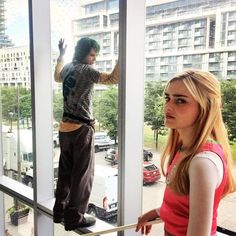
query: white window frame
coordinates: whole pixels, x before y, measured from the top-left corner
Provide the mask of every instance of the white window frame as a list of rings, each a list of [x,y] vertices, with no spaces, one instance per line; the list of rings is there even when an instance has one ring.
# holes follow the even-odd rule
[[[119,149],[122,157],[119,166],[119,219],[118,223],[121,225],[137,222],[137,216],[142,213],[142,166],[143,144],[143,116],[144,52],[145,22],[145,0],[120,0],[120,72],[121,76],[119,90]],[[52,218],[48,217],[52,212],[52,208],[54,195],[53,186],[53,150],[52,135],[53,131],[52,122],[53,113],[52,100],[51,55],[50,3],[50,0],[29,0],[30,44],[31,74],[32,104],[32,116],[34,167],[34,190],[6,177],[0,170],[0,190],[25,202],[34,209],[34,235],[54,235],[53,224]],[[3,193],[0,193],[0,216],[4,216],[4,206]],[[138,235],[132,230],[120,233],[120,235]],[[4,233],[4,219],[0,224]],[[2,171],[2,162],[0,158],[0,168]],[[15,188],[11,187],[14,181]],[[24,191],[16,191],[21,188]]]

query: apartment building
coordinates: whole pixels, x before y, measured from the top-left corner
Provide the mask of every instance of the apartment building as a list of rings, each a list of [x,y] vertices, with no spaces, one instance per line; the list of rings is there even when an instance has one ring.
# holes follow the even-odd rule
[[[2,84],[2,86],[11,86],[16,87],[17,85],[22,86],[28,88],[30,88],[30,65],[29,50],[28,46],[21,46],[19,47],[8,47],[0,49],[0,84]]]
[[[218,0],[197,0],[184,0],[174,1],[168,0],[164,1],[150,0],[146,0],[146,14],[145,73],[146,80],[166,80],[177,72],[187,68],[196,68],[210,71],[220,79],[228,79],[236,77],[236,0],[230,0],[226,1]],[[118,25],[119,19],[118,10],[119,0],[106,0],[100,1],[93,0],[89,1],[81,1],[81,13],[79,18],[72,21],[72,31],[75,43],[79,38],[88,36],[96,39],[101,44],[101,52],[97,62],[98,69],[108,71],[112,69],[115,63],[114,58],[117,58],[118,48]]]
[[[119,148],[121,155],[120,161],[122,167],[118,174],[118,226],[123,226],[117,228],[113,222],[108,223],[98,218],[94,227],[86,229],[79,229],[74,232],[65,232],[62,224],[54,224],[52,218],[53,214],[52,210],[54,203],[54,158],[58,159],[60,152],[59,147],[53,147],[53,107],[52,98],[54,94],[50,74],[52,69],[51,60],[52,56],[51,47],[52,37],[51,21],[53,17],[52,10],[52,2],[61,3],[74,2],[74,10],[80,1],[74,0],[69,1],[59,0],[41,0],[39,1],[26,1],[30,17],[29,22],[32,28],[29,44],[34,51],[29,57],[28,49],[18,49],[18,54],[10,48],[2,53],[1,64],[4,69],[13,63],[11,71],[14,72],[14,66],[18,66],[14,58],[23,56],[22,61],[25,70],[28,60],[34,73],[35,83],[31,84],[32,104],[32,136],[30,144],[33,160],[30,171],[33,171],[33,184],[26,185],[22,183],[22,176],[17,168],[16,172],[11,171],[9,175],[4,171],[5,164],[4,142],[0,137],[0,235],[27,235],[44,236],[77,235],[92,232],[97,235],[101,235],[105,230],[112,235],[137,236],[135,225],[138,216],[151,209],[158,207],[162,201],[165,185],[164,179],[157,184],[150,186],[142,186],[143,180],[143,132],[144,128],[143,119],[144,104],[143,99],[144,84],[143,63],[144,59],[140,49],[144,47],[144,28],[138,27],[145,24],[145,4],[153,6],[151,0],[137,0],[119,1],[121,5],[120,11],[121,15],[127,14],[120,26],[119,32],[124,32],[126,37],[119,41],[122,56],[126,56],[127,60],[121,61],[121,76],[128,81],[122,80],[119,86],[120,96],[119,101],[121,105],[118,110],[119,118],[118,128],[120,136]],[[82,13],[77,14],[82,17],[73,20],[74,40],[82,36],[91,35],[97,36],[102,48],[99,63],[106,69],[112,68],[112,63],[115,63],[116,58],[113,59],[111,55],[117,56],[118,36],[118,1],[106,1],[82,0]],[[228,228],[232,233],[228,235],[234,235],[236,231],[235,226],[235,195],[230,195],[223,199],[222,204],[218,212],[218,224],[225,232]],[[152,56],[154,62],[169,60],[161,58],[173,56],[170,63],[178,62],[185,59],[189,64],[187,56],[194,55],[193,62],[195,63],[201,54],[184,50],[175,53],[162,51],[158,52],[154,51]],[[3,112],[1,109],[1,119],[0,130],[5,132],[6,137],[14,137],[7,133],[12,124],[12,132],[17,135],[17,145],[23,138],[20,131],[20,116],[15,117],[17,122],[8,121],[3,119]],[[22,217],[17,224],[13,224],[9,215],[17,204],[21,202],[30,209],[27,216]],[[24,158],[20,162],[22,148],[20,146],[13,152],[8,143],[5,145],[15,159],[12,163],[18,168],[22,167]],[[164,235],[164,225],[161,223],[153,225],[151,235]],[[95,167],[102,164],[107,167],[104,158],[104,153],[96,153]],[[158,0],[159,5],[166,4],[164,10],[168,11],[169,4],[177,3],[181,1],[168,1]],[[53,22],[57,22],[58,17],[65,16],[65,8],[55,9],[58,13]],[[89,29],[86,28],[87,19],[90,14],[92,18]],[[155,153],[153,160],[159,165],[159,153]],[[10,10],[14,16],[18,12],[18,7]],[[125,229],[124,232],[118,233],[111,231]],[[15,211],[14,220],[20,214]],[[93,27],[96,21],[100,28]],[[181,69],[184,65],[180,63],[177,67]],[[216,0],[210,3],[215,7]],[[79,31],[78,26],[86,29]],[[217,235],[227,235],[228,231],[224,234],[217,233]],[[222,53],[219,51],[209,52],[212,53]],[[224,43],[228,43],[227,35]],[[136,35],[141,39],[136,41]],[[12,0],[15,5],[18,1]],[[80,24],[80,19],[85,21]],[[65,25],[69,28],[68,21]],[[145,59],[149,52],[146,51]],[[68,35],[62,33],[62,37]],[[133,53],[137,48],[137,54]],[[149,47],[147,42],[145,47]],[[214,60],[216,56],[211,56]],[[191,4],[190,0],[186,1]]]
[[[4,86],[13,87],[21,86],[26,88],[30,88],[31,84],[30,79],[30,57],[29,46],[27,45],[28,46],[7,47],[1,48],[0,51],[0,85]],[[52,67],[55,68],[57,55],[57,52],[52,52]],[[54,86],[55,89],[59,89],[61,87],[55,83]],[[52,79],[53,77],[53,69],[52,70]]]
[[[91,37],[98,41],[101,47],[100,51],[99,56],[96,63],[96,68],[101,71],[110,71],[113,67],[118,56],[118,44],[119,36],[118,32],[119,20],[119,0],[90,1],[82,0],[81,3],[79,18],[72,20],[72,31],[74,44],[80,37]]]

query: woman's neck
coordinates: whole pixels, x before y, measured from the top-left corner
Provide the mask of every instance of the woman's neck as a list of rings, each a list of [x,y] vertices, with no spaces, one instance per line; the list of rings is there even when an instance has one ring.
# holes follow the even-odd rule
[[[179,130],[179,135],[181,142],[181,144],[180,148],[182,151],[187,149],[190,145],[192,138],[193,140],[193,134],[194,136],[193,132],[183,132],[182,130],[180,132]]]

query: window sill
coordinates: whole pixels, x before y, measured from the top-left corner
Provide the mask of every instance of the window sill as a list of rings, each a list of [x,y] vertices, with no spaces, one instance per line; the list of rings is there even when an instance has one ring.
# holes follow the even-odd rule
[[[101,220],[97,218],[96,219],[96,224],[93,226],[86,228],[80,228],[79,230],[75,230],[75,232],[79,234],[83,233],[93,233],[101,231],[108,230],[115,228],[116,227],[112,225]],[[45,201],[38,204],[38,208],[48,215],[51,219],[53,215],[53,214],[52,210],[54,205],[55,199],[55,198]],[[116,231],[115,233],[110,233],[105,235],[113,236],[117,236],[117,235]],[[86,215],[88,216],[87,213]]]
[[[17,198],[21,201],[22,201],[31,207],[33,207],[33,189],[19,182],[8,177],[3,175],[3,176],[0,177],[0,190],[9,195]]]

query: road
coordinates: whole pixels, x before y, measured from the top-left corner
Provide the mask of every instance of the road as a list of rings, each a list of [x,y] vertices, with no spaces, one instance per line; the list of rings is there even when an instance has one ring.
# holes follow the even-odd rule
[[[160,205],[162,200],[163,195],[165,186],[165,181],[164,177],[160,177],[162,178],[157,182],[153,184],[143,186],[143,212],[147,211]],[[96,169],[96,165],[110,166],[109,162],[105,161],[105,157],[104,159],[106,152],[104,151],[100,152],[95,153],[95,167]],[[152,162],[158,166],[159,166],[159,156],[157,152],[154,152],[152,151],[154,155],[153,154],[153,158]],[[55,158],[53,159],[58,159],[59,157],[59,150],[57,147],[55,150]]]
[[[219,225],[236,232],[236,192],[226,197],[222,200],[219,208],[218,225]],[[164,192],[165,184],[165,180],[163,177],[156,183],[151,185],[143,186],[143,213],[149,210],[157,207],[161,205],[162,200]],[[6,226],[14,236],[25,236],[32,235],[33,221],[33,213],[32,211],[28,218],[28,221],[24,224],[20,225],[16,227],[10,224],[9,223],[9,219],[6,219]],[[104,152],[99,152],[95,154],[95,165],[100,165],[109,166],[109,163],[106,162],[104,158],[106,152],[102,151]],[[163,235],[163,224],[153,226],[152,232],[148,235],[150,236]],[[63,227],[55,227],[55,235],[77,235],[71,232],[69,234],[63,234]],[[159,166],[159,157],[158,153],[152,150],[153,154],[153,158],[152,162],[158,166]],[[5,204],[6,210],[12,203],[12,198],[5,195]],[[59,147],[54,149],[55,156],[55,160],[59,158]],[[236,166],[233,166],[233,172],[236,180]]]
[[[236,193],[232,193],[234,194],[229,195],[222,200],[219,207],[218,221],[218,225],[236,232]],[[151,185],[143,186],[143,213],[149,210],[157,207],[161,205],[162,200],[164,192],[165,184],[165,180],[163,176],[159,181]],[[105,161],[104,157],[105,155],[105,151],[101,152],[95,153],[95,165],[102,165],[109,166],[109,163]],[[152,232],[149,236],[162,235],[163,229],[163,224],[154,226]],[[153,158],[152,162],[158,166],[160,166],[159,154],[155,150],[151,150],[153,153]],[[236,180],[236,164],[233,167],[233,175]]]

